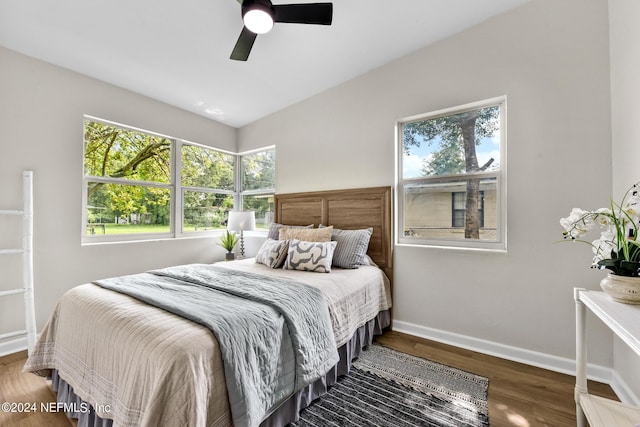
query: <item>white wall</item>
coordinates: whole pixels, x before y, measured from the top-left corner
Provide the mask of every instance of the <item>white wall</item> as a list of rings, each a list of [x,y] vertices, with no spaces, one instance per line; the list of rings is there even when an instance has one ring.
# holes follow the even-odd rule
[[[573,286],[596,289],[604,273],[590,269],[591,249],[587,246],[553,243],[561,239],[560,217],[567,216],[572,207],[598,207],[609,198],[611,186],[610,111],[608,21],[607,0],[537,0],[240,129],[238,143],[240,151],[271,143],[277,146],[277,191],[282,192],[394,184],[394,126],[397,119],[502,95],[508,96],[508,254],[497,254],[396,246],[394,250],[394,328],[452,341],[487,351],[571,371],[575,350]],[[610,367],[612,362],[611,336],[595,323],[590,361]]]
[[[640,168],[638,164],[640,157],[640,124],[638,119],[640,112],[640,57],[638,53],[640,49],[640,2],[632,0],[609,0],[610,26],[611,76],[611,102],[613,153],[613,191],[618,200],[631,185],[640,181]]]
[[[224,251],[216,246],[214,238],[89,246],[81,246],[81,213],[83,137],[83,113],[229,150],[236,149],[236,129],[113,86],[19,54],[0,47],[0,209],[14,209],[21,206],[21,176],[24,169],[34,170],[35,223],[34,232],[37,327],[42,328],[61,295],[72,287],[94,279],[143,271],[147,269],[190,262],[207,262],[223,258]],[[2,299],[0,303],[0,333],[5,332],[22,317],[22,310],[12,306],[21,302]],[[2,281],[2,289],[8,289],[10,285]]]
[[[616,78],[625,68],[622,61],[612,61],[612,89],[609,85],[609,29],[607,0],[534,0],[528,4],[238,130],[115,87],[0,48],[0,204],[0,209],[20,204],[20,178],[22,169],[35,170],[35,256],[38,327],[42,327],[58,298],[69,288],[96,278],[132,273],[166,265],[222,259],[223,253],[211,238],[93,246],[80,246],[82,151],[82,114],[88,114],[222,148],[241,151],[273,144],[277,146],[277,192],[289,192],[386,185],[394,184],[394,127],[396,119],[502,95],[508,96],[508,254],[493,254],[396,246],[394,288],[396,328],[568,371],[574,355],[573,285],[596,289],[604,273],[590,270],[590,250],[587,246],[556,244],[562,231],[557,221],[573,207],[600,208],[612,189],[611,102],[624,108],[632,104],[631,99],[621,102],[615,97],[628,87],[639,89],[631,76]],[[596,322],[589,322],[596,334],[591,337],[590,360],[607,367],[613,363],[611,336]],[[628,142],[614,147],[614,164],[630,160],[637,128],[622,131],[615,121],[623,117],[614,113],[614,135],[624,135]],[[0,326],[13,322],[15,310],[0,305]],[[613,181],[628,182],[634,174],[631,165],[613,174]],[[261,239],[249,238],[248,249],[253,253]],[[632,0],[610,0],[628,7]],[[631,49],[634,45],[619,43],[613,47]]]
[[[631,185],[640,181],[640,167],[638,163],[640,156],[640,124],[638,120],[640,116],[640,57],[638,53],[640,46],[640,2],[633,0],[609,0],[611,67],[611,88],[613,180],[613,193],[618,201]],[[640,384],[628,380],[634,378],[640,378],[640,359],[621,342],[616,339],[614,355],[614,367],[617,377],[627,385],[631,394],[640,397]],[[619,390],[620,394],[626,390]]]

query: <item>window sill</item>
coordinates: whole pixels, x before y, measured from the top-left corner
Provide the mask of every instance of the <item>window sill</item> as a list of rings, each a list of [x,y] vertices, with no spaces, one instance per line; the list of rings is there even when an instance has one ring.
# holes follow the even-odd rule
[[[464,246],[439,245],[435,244],[422,244],[400,243],[396,243],[396,247],[417,248],[423,249],[442,250],[448,250],[466,252],[492,253],[499,254],[507,254],[508,252],[506,248],[474,247]]]
[[[220,229],[197,233],[190,233],[177,236],[162,236],[154,235],[156,236],[125,237],[121,239],[116,239],[99,237],[95,238],[81,238],[81,246],[91,246],[104,245],[142,243],[174,241],[194,239],[211,238],[218,238],[226,229]],[[262,237],[266,236],[268,230],[264,230],[248,231],[244,233],[244,237],[254,237],[252,236]]]

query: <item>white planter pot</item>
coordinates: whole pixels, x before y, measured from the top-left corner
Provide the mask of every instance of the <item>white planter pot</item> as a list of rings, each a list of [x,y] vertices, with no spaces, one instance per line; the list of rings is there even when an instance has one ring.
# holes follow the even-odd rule
[[[608,294],[613,300],[623,303],[632,304],[640,304],[640,277],[621,276],[609,273],[605,278],[601,280],[600,285],[604,292]]]

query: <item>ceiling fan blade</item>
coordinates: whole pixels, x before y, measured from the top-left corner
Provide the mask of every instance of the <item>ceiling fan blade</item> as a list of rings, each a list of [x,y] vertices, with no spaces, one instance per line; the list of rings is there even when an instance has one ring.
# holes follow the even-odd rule
[[[249,30],[244,26],[239,37],[231,54],[230,59],[242,61],[246,61],[247,60],[257,35]]]
[[[274,17],[275,22],[328,25],[332,24],[333,7],[332,3],[308,3],[306,4],[295,4],[273,5]]]

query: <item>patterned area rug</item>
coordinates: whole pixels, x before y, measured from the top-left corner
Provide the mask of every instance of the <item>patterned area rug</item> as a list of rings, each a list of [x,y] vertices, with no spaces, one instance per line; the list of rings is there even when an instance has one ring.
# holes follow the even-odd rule
[[[419,426],[442,427],[489,427],[487,397],[488,379],[483,377],[373,344],[353,363],[351,372],[330,389],[328,393],[301,412],[299,421],[289,425],[301,427],[356,426],[383,427]]]

